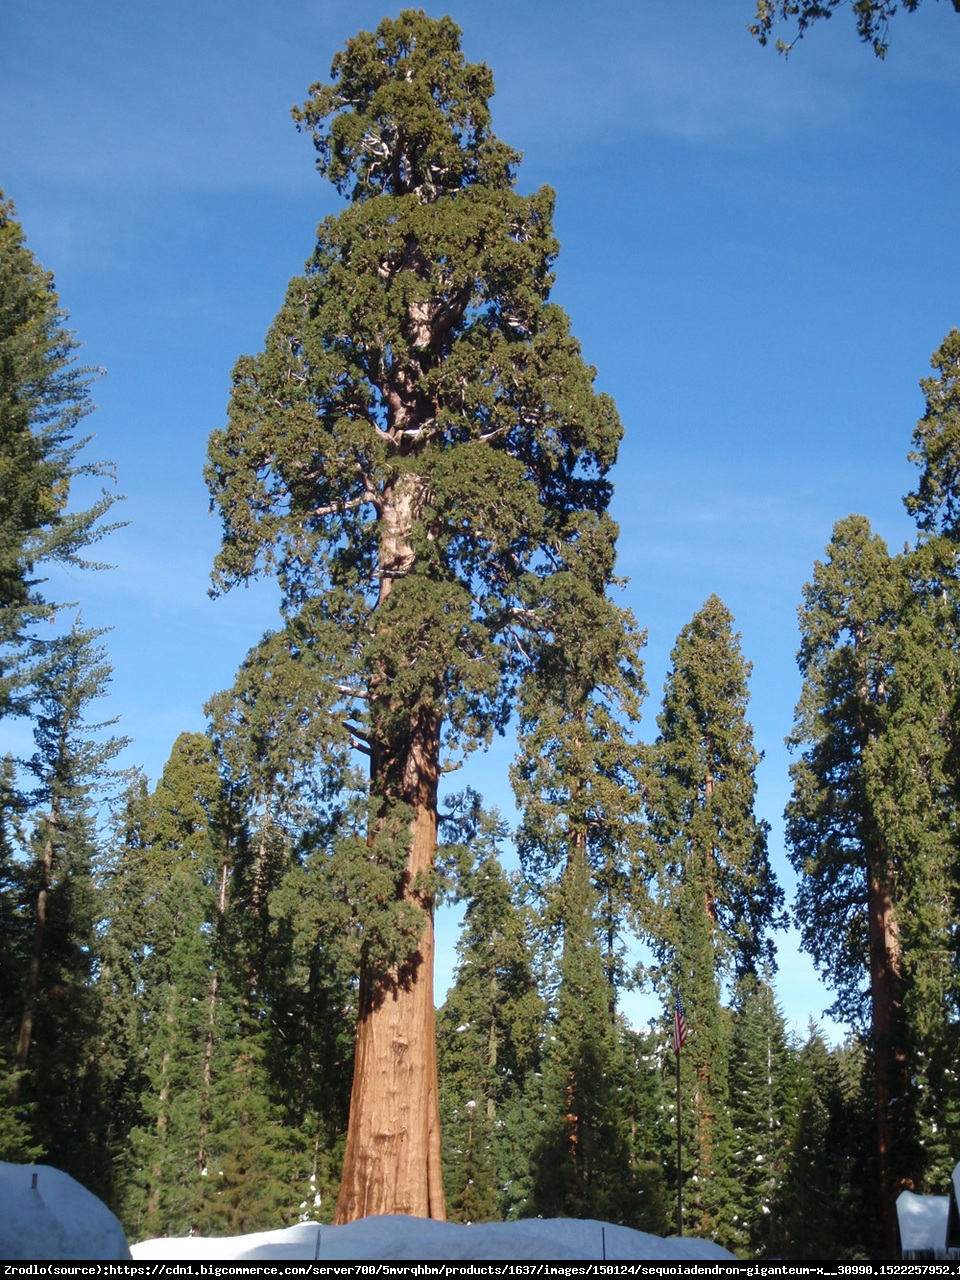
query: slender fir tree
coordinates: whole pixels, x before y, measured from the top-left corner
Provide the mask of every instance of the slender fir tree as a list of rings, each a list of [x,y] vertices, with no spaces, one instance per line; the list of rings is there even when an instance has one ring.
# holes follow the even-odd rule
[[[537,1166],[532,1210],[543,1216],[594,1218],[632,1224],[639,1209],[631,1176],[630,1155],[619,1093],[620,1048],[616,1025],[609,1016],[610,993],[602,965],[596,902],[583,843],[572,844],[554,905],[562,925],[562,949],[557,967],[559,980],[553,1016],[548,1023],[543,1066],[544,1123],[535,1154]]]
[[[458,946],[456,981],[438,1015],[438,1050],[445,1181],[449,1214],[458,1221],[496,1220],[516,1214],[528,1178],[516,1166],[516,1155],[526,1140],[528,1089],[539,1061],[544,1009],[536,981],[529,907],[515,901],[521,886],[507,878],[496,852],[506,828],[496,815],[482,816],[471,844],[475,858],[459,890],[467,902],[463,931]]]
[[[897,1179],[901,1184],[938,1194],[946,1190],[955,1160],[952,1154],[960,1137],[956,1069],[960,1045],[960,976],[956,924],[960,893],[956,829],[958,795],[956,711],[960,686],[960,632],[957,608],[960,597],[947,590],[934,562],[942,560],[942,548],[927,544],[902,560],[905,584],[892,643],[892,673],[882,730],[865,755],[863,765],[865,797],[890,859],[900,955],[900,1044],[903,1066],[892,1117],[898,1128]]]
[[[331,84],[317,84],[295,118],[315,136],[321,170],[351,202],[338,217],[324,219],[306,274],[293,280],[263,352],[236,365],[228,429],[211,436],[208,478],[225,527],[215,578],[219,590],[264,570],[277,570],[287,614],[332,668],[322,705],[348,724],[370,763],[367,881],[355,880],[353,900],[383,923],[364,938],[354,1087],[338,1221],[385,1211],[444,1217],[434,1031],[432,905],[441,749],[468,749],[507,722],[516,677],[527,665],[525,634],[559,634],[571,621],[562,606],[568,583],[602,594],[612,575],[614,528],[606,513],[620,426],[610,398],[598,394],[562,311],[548,300],[557,245],[551,230],[552,192],[523,197],[512,189],[518,155],[493,136],[487,102],[494,88],[487,67],[463,62],[456,24],[409,10],[350,41],[333,63]]]
[[[783,1017],[768,981],[748,975],[738,984],[730,1052],[729,1083],[729,1105],[734,1137],[731,1171],[734,1187],[731,1218],[737,1248],[750,1257],[777,1256],[779,1236],[776,1215],[785,1183],[794,1119],[791,1108],[796,1093],[795,1064]]]
[[[917,489],[905,498],[906,509],[913,515],[923,535],[929,538],[940,536],[955,544],[960,543],[960,330],[953,327],[929,361],[937,376],[922,379],[920,384],[926,400],[925,411],[914,432],[910,460],[922,469]]]
[[[553,893],[575,854],[585,858],[596,899],[597,925],[606,979],[609,1021],[614,1021],[617,991],[626,982],[622,939],[628,926],[632,888],[637,882],[642,833],[642,750],[637,739],[644,688],[641,651],[646,639],[629,612],[616,607],[612,601],[575,583],[567,583],[564,606],[571,621],[554,640],[531,647],[535,662],[520,698],[520,750],[510,775],[522,818],[516,843],[529,882],[539,885],[546,903],[553,897],[552,922],[563,931],[562,896]]]
[[[228,855],[215,820],[223,789],[212,744],[203,734],[180,734],[157,786],[135,816],[136,835],[125,855],[132,863],[116,903],[122,912],[132,911],[143,923],[137,981],[143,1026],[146,1087],[141,1102],[144,1120],[131,1134],[134,1173],[124,1209],[125,1221],[135,1222],[137,1235],[181,1234],[199,1229],[205,1196],[203,1180],[209,1176],[208,1146],[213,1110],[214,1051],[223,999],[222,907],[225,891],[221,872]]]
[[[769,1248],[772,1255],[788,1259],[863,1259],[875,1245],[875,1208],[870,1199],[875,1180],[870,1091],[864,1092],[865,1051],[858,1038],[830,1051],[815,1025],[811,1025],[808,1038],[797,1054],[793,1073],[794,1091],[789,1110],[793,1118],[785,1145],[786,1171],[770,1215]]]
[[[746,718],[748,665],[743,658],[728,609],[713,595],[681,633],[672,654],[657,739],[651,751],[648,804],[651,899],[647,916],[656,960],[655,979],[671,1007],[674,991],[681,990],[690,1035],[680,1061],[684,1162],[680,1175],[685,1182],[684,1216],[693,1229],[708,1233],[731,1233],[732,1130],[727,1102],[730,1016],[721,1006],[721,979],[753,971],[762,960],[772,961],[771,930],[783,897],[770,869],[766,846],[767,825],[754,816],[755,772],[760,759]]]
[[[899,870],[900,920],[904,975],[904,1003],[914,1144],[912,1167],[904,1172],[918,1189],[941,1193],[947,1187],[960,1131],[956,1065],[960,1051],[960,941],[954,924],[960,911],[960,847],[956,836],[960,783],[960,536],[960,331],[952,329],[930,359],[936,376],[920,380],[926,408],[915,429],[910,460],[920,468],[919,484],[904,500],[919,527],[918,547],[904,559],[906,589],[896,632],[895,678],[884,736],[871,762],[870,779]]]
[[[620,1024],[620,1063],[617,1087],[621,1125],[626,1137],[630,1163],[629,1190],[629,1225],[651,1234],[665,1236],[675,1231],[675,1216],[669,1193],[669,1181],[665,1174],[676,1152],[668,1119],[673,1091],[671,1079],[664,1088],[662,1043],[659,1032],[650,1028],[640,1032]]]
[[[771,871],[766,848],[767,824],[755,817],[756,770],[761,758],[753,745],[752,730],[746,718],[750,664],[744,660],[728,609],[713,595],[681,633],[672,654],[659,724],[660,733],[651,755],[649,811],[655,900],[660,904],[657,944],[665,956],[676,941],[674,899],[679,883],[696,879],[718,971],[725,975],[755,971],[760,962],[772,960],[771,930],[777,923],[782,894]]]
[[[640,653],[644,639],[629,613],[616,607],[602,592],[602,578],[593,584],[566,581],[558,598],[570,621],[557,636],[530,646],[534,662],[520,701],[520,752],[510,775],[522,816],[517,844],[527,879],[539,886],[546,916],[559,949],[554,965],[554,1000],[544,1055],[543,1098],[547,1117],[536,1149],[537,1169],[532,1206],[536,1212],[628,1220],[635,1214],[629,1152],[619,1106],[620,1049],[615,1001],[624,977],[620,947],[640,842],[641,754],[636,735],[644,689]]]
[[[100,915],[93,875],[98,852],[97,810],[107,788],[117,777],[110,763],[128,741],[106,733],[115,721],[91,722],[90,706],[106,694],[111,672],[103,647],[96,643],[102,631],[83,629],[78,621],[68,634],[47,644],[43,664],[35,676],[35,754],[26,764],[35,784],[29,795],[32,822],[23,850],[19,927],[23,930],[22,969],[10,976],[18,1011],[11,1065],[10,1101],[15,1109],[23,1107],[30,1130],[52,1162],[102,1191],[105,1181],[98,1180],[96,1119],[99,1082],[95,1050],[98,1004],[93,978],[98,963]]]
[[[23,842],[19,818],[23,799],[16,786],[16,771],[13,759],[7,756],[0,766],[0,972],[5,977],[0,989],[0,1160],[16,1163],[30,1163],[42,1156],[42,1147],[32,1142],[27,1112],[11,1104],[10,1095],[15,1081],[8,1064],[21,1014],[22,988],[16,976],[25,975],[30,933],[25,925],[21,869],[15,854]]]
[[[349,730],[323,713],[325,661],[295,626],[265,636],[244,661],[233,687],[208,702],[212,734],[231,789],[243,806],[246,837],[238,846],[231,870],[228,936],[230,962],[239,999],[236,1015],[239,1037],[221,1114],[219,1145],[235,1173],[227,1172],[220,1204],[228,1204],[233,1221],[272,1211],[284,1219],[294,1203],[298,1217],[330,1221],[340,1176],[352,1064],[351,1007],[355,1007],[359,944],[356,909],[348,889],[358,847],[368,852],[365,839],[350,835],[358,821],[353,801],[361,783],[349,769]],[[283,1183],[302,1189],[302,1201],[282,1196]],[[281,1137],[267,1135],[280,1117],[285,1128]]]
[[[68,511],[71,485],[79,476],[112,476],[110,464],[78,462],[78,457],[87,440],[73,438],[77,425],[91,409],[89,386],[99,372],[75,364],[76,339],[65,327],[66,313],[60,309],[51,274],[44,271],[28,248],[13,206],[0,191],[0,717],[12,707],[22,712],[29,701],[30,623],[50,616],[57,606],[43,597],[36,569],[53,561],[75,567],[93,567],[81,553],[113,527],[100,522],[115,500],[106,490],[87,511]]]

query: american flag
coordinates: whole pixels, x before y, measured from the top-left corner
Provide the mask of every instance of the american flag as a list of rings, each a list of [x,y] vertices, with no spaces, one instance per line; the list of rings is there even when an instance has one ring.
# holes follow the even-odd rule
[[[675,1053],[679,1053],[685,1042],[687,1035],[686,1023],[680,994],[678,990],[676,994],[673,1028],[673,1049]]]

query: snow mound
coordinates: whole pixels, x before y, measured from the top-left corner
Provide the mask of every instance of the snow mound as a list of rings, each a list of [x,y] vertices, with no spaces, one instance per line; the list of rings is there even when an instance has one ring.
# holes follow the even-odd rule
[[[590,1220],[558,1219],[527,1219],[511,1222],[464,1225],[399,1215],[370,1217],[339,1227],[304,1224],[281,1230],[218,1239],[199,1237],[150,1239],[131,1246],[135,1260],[291,1260],[295,1259],[484,1261],[497,1260],[678,1260],[691,1259],[734,1260],[734,1256],[714,1242],[687,1237],[665,1239],[621,1226]]]
[[[46,1165],[22,1165],[0,1162],[0,1257],[6,1260],[90,1260],[121,1261],[130,1260],[131,1254],[122,1226],[112,1212],[93,1194],[65,1173]]]
[[[899,1194],[896,1205],[902,1250],[905,1256],[908,1252],[931,1249],[943,1251],[946,1245],[949,1205],[949,1197],[945,1195],[921,1195],[905,1190]]]

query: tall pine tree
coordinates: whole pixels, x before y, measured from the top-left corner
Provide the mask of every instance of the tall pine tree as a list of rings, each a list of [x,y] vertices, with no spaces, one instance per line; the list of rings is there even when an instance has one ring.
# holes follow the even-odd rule
[[[529,1163],[529,1127],[528,1090],[539,1062],[544,1010],[536,980],[530,907],[516,901],[521,888],[506,875],[498,858],[498,843],[506,831],[497,815],[480,815],[479,828],[471,841],[472,865],[463,877],[459,893],[467,900],[463,931],[458,946],[456,981],[438,1015],[438,1049],[445,1180],[449,1215],[458,1221],[483,1221],[515,1216],[523,1207],[528,1178],[518,1164]]]
[[[537,1168],[532,1208],[541,1216],[591,1218],[631,1223],[639,1207],[631,1176],[630,1155],[620,1103],[620,1048],[616,1025],[610,1014],[610,989],[603,970],[596,902],[584,843],[573,840],[553,906],[562,931],[554,1015],[548,1023],[543,1066],[544,1121],[535,1153]]]
[[[125,871],[115,889],[113,906],[120,919],[129,914],[141,922],[137,970],[126,978],[136,983],[144,1038],[144,1072],[143,1119],[131,1135],[133,1171],[123,1214],[138,1235],[182,1234],[200,1228],[205,1192],[202,1179],[209,1177],[208,1147],[213,1107],[213,1050],[217,1035],[223,965],[220,906],[224,892],[222,870],[228,851],[215,821],[223,789],[211,742],[203,734],[180,734],[155,790],[130,816]]]
[[[90,719],[91,706],[106,694],[111,670],[98,639],[104,632],[82,628],[78,620],[69,633],[47,644],[41,668],[35,675],[36,752],[26,765],[35,785],[28,795],[33,825],[20,852],[20,910],[15,921],[24,938],[17,952],[20,970],[5,976],[5,986],[16,993],[10,1098],[15,1109],[24,1107],[30,1129],[50,1161],[101,1191],[110,1184],[107,1171],[99,1167],[97,1122],[100,1085],[96,1042],[99,1011],[94,976],[98,964],[100,911],[93,875],[98,853],[98,808],[115,775],[110,763],[128,740],[105,733],[115,721],[95,722]]]
[[[349,788],[337,788],[347,775],[348,738],[343,725],[329,723],[315,705],[322,689],[323,663],[293,629],[267,634],[245,659],[233,688],[211,699],[212,733],[232,790],[242,802],[248,836],[239,844],[231,872],[228,945],[237,996],[237,1046],[229,1072],[219,1142],[238,1174],[229,1190],[231,1213],[266,1211],[271,1201],[264,1184],[273,1182],[276,1213],[286,1212],[278,1196],[286,1167],[288,1183],[301,1186],[307,1196],[301,1216],[330,1221],[339,1179],[349,1098],[353,1029],[349,1010],[355,1003],[359,946],[357,922],[344,873],[350,861],[336,855],[352,823]],[[280,1115],[285,1129],[281,1139],[270,1132]]]
[[[720,1005],[722,979],[753,971],[762,960],[771,958],[770,934],[783,896],[770,870],[766,845],[767,826],[754,816],[755,772],[760,760],[746,716],[748,671],[728,609],[713,595],[678,636],[666,685],[657,741],[652,748],[649,785],[650,929],[658,965],[654,975],[669,1004],[676,989],[682,994],[690,1036],[680,1062],[684,1159],[685,1215],[695,1229],[708,1233],[729,1229],[730,1197],[731,1124],[727,1103],[729,1015]]]
[[[732,1234],[737,1248],[751,1258],[777,1256],[779,1241],[776,1213],[785,1183],[795,1095],[795,1064],[783,1017],[766,977],[745,976],[737,986],[730,1052],[729,1079],[729,1107],[734,1136],[731,1170],[734,1187],[731,1205]]]
[[[620,1045],[615,1015],[617,991],[624,978],[620,947],[640,845],[641,751],[636,737],[644,688],[640,653],[644,640],[630,614],[614,605],[604,592],[607,566],[591,582],[566,577],[555,590],[568,621],[557,633],[530,646],[534,663],[520,699],[520,753],[510,773],[522,817],[517,844],[527,878],[540,887],[546,915],[560,951],[554,966],[555,994],[544,1056],[544,1129],[537,1147],[538,1172],[533,1203],[538,1213],[629,1219],[633,1212],[630,1160],[619,1104]]]
[[[817,562],[800,611],[801,639],[799,661],[804,681],[791,743],[804,751],[792,768],[793,794],[786,813],[791,859],[800,876],[796,909],[802,928],[803,944],[838,993],[836,1011],[856,1026],[869,1028],[876,1101],[876,1141],[881,1247],[888,1257],[895,1253],[895,1202],[907,1128],[903,961],[896,861],[871,769],[887,722],[894,671],[895,637],[903,596],[903,573],[864,517],[852,516],[837,523],[824,562]]]
[[[12,707],[23,712],[29,700],[30,623],[50,616],[55,606],[43,597],[35,570],[54,561],[74,567],[89,566],[80,553],[110,530],[100,522],[115,500],[106,490],[88,510],[72,512],[67,510],[72,482],[81,475],[104,476],[113,474],[108,464],[78,462],[78,455],[87,441],[73,438],[77,425],[91,409],[89,386],[98,372],[75,364],[76,339],[65,327],[66,312],[60,309],[51,274],[44,271],[28,248],[12,204],[0,195],[0,717]]]

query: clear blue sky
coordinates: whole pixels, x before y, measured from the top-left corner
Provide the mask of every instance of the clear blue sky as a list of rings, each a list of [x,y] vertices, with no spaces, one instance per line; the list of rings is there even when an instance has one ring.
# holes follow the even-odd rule
[[[905,452],[923,403],[916,384],[948,328],[960,324],[960,19],[945,2],[896,16],[885,64],[857,41],[848,11],[815,28],[787,61],[749,39],[750,0],[615,0],[594,10],[559,0],[450,0],[469,59],[486,61],[496,74],[495,130],[525,154],[519,187],[555,186],[561,253],[555,294],[626,424],[615,499],[627,601],[649,633],[646,735],[651,736],[675,635],[713,591],[733,610],[753,672],[751,716],[761,751],[759,812],[773,824],[772,859],[790,895],[794,881],[783,852],[781,815],[788,793],[786,735],[798,692],[796,602],[836,518],[861,511],[896,549],[912,534],[900,500],[914,482]],[[201,475],[208,433],[223,422],[231,367],[238,354],[257,351],[291,277],[309,254],[318,218],[340,206],[334,190],[314,172],[312,147],[288,118],[347,37],[397,11],[366,0],[165,0],[5,0],[0,17],[0,184],[15,201],[34,253],[53,272],[88,362],[110,372],[97,386],[91,454],[116,461],[130,527],[110,539],[115,570],[53,587],[82,603],[86,623],[112,627],[113,709],[136,742],[126,756],[156,778],[178,731],[203,728],[202,702],[230,682],[245,652],[274,621],[276,596],[270,583],[211,602],[205,595],[218,536]],[[780,947],[779,997],[798,1027],[831,1002],[789,934]],[[471,765],[472,782],[506,809],[508,742]],[[455,925],[442,919],[438,996],[450,977]]]

